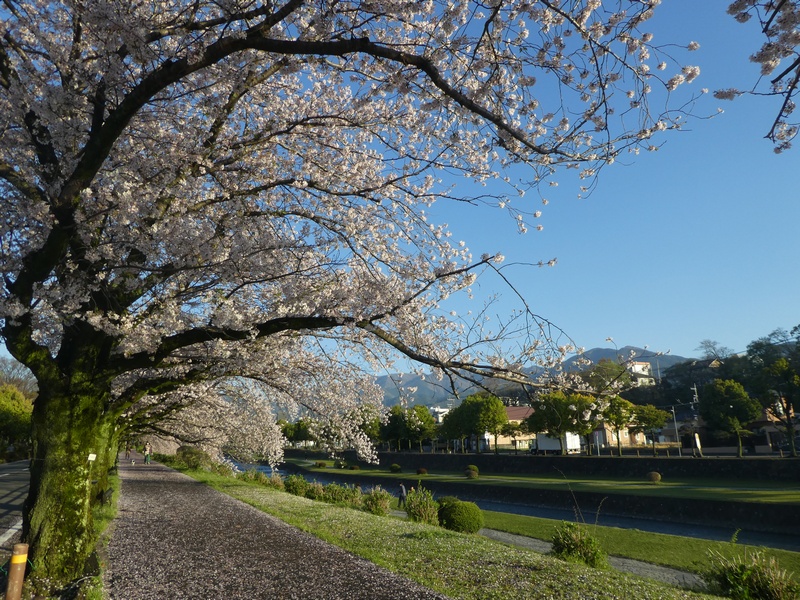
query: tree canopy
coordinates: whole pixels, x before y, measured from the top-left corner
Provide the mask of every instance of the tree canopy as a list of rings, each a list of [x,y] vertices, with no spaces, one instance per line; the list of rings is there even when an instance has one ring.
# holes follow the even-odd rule
[[[742,385],[735,381],[717,379],[704,387],[700,402],[700,413],[709,428],[713,430],[736,434],[738,443],[738,457],[743,456],[742,445],[742,435],[749,433],[745,428],[746,425],[756,419],[762,411],[758,402],[750,398]]]

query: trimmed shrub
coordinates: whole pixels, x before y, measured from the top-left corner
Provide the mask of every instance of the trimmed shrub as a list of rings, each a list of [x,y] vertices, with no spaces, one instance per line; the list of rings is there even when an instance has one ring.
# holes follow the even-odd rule
[[[577,523],[562,522],[555,531],[552,542],[552,554],[557,557],[568,562],[581,563],[595,568],[602,569],[608,568],[607,556],[600,546],[599,541],[589,533],[585,526]]]
[[[364,511],[381,516],[385,516],[389,514],[391,505],[392,495],[387,491],[378,486],[374,487],[362,497],[362,507]]]
[[[471,502],[465,502],[456,500],[455,502],[449,502],[440,507],[438,515],[441,525],[447,529],[459,532],[468,533],[476,533],[483,527],[484,519],[482,512],[477,505]]]
[[[402,467],[398,464],[394,463],[390,466],[390,472],[394,473],[398,473],[402,471]]]
[[[477,466],[471,464],[466,467],[466,470],[473,471],[476,475],[476,477],[479,473],[479,470]]]
[[[419,475],[426,475],[428,474],[428,470],[427,469],[423,467],[418,467],[416,473]]]
[[[654,484],[657,484],[661,482],[662,478],[661,474],[660,473],[655,471],[650,471],[652,472],[648,472],[646,476],[647,480]]]
[[[360,470],[360,466],[358,465],[350,465],[349,468],[351,470]]]
[[[327,468],[327,462],[323,461],[318,461],[315,463],[315,467],[318,468]]]
[[[300,475],[293,474],[287,477],[284,481],[285,491],[294,495],[301,496],[305,496],[308,488],[310,484]]]
[[[473,466],[471,464],[466,470],[465,468],[464,475],[469,479],[476,479],[479,477],[479,473],[476,466],[475,470],[474,468],[469,468]]]
[[[775,557],[766,557],[762,551],[749,552],[745,551],[730,558],[717,551],[710,551],[708,555],[711,564],[709,570],[704,575],[704,579],[709,584],[709,592],[736,600],[790,600],[800,598],[800,586],[787,571],[781,569]]]
[[[412,488],[407,495],[405,507],[406,512],[410,520],[438,526],[439,525],[438,512],[438,506],[431,492],[418,485],[417,489]]]

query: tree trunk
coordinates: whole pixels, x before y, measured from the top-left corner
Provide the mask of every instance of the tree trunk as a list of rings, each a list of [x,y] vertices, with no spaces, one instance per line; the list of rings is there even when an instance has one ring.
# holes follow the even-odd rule
[[[42,391],[36,401],[33,414],[33,457],[31,463],[31,478],[29,495],[24,506],[23,536],[30,545],[29,553],[34,565],[36,578],[62,582],[75,580],[83,575],[85,561],[94,549],[95,539],[90,508],[99,494],[107,487],[108,474],[116,459],[115,444],[117,440],[111,417],[104,415],[103,407],[105,395],[101,393],[84,393],[78,396],[47,386],[42,386]]]

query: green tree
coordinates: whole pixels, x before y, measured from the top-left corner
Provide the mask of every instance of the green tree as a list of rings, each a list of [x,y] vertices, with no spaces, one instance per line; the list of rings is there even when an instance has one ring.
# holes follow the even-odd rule
[[[475,436],[481,436],[487,432],[495,434],[495,440],[502,426],[508,420],[504,405],[496,396],[489,394],[474,394],[464,399],[461,404],[450,411],[444,418],[441,431],[448,439],[460,439],[464,448],[464,438]]]
[[[393,441],[395,442],[398,452],[401,448],[402,440],[410,439],[407,429],[407,422],[404,408],[399,405],[393,405],[390,409],[385,422],[381,424],[380,431],[381,439],[389,445],[389,450],[391,451]]]
[[[0,385],[7,384],[12,385],[26,397],[32,400],[36,397],[38,390],[37,382],[32,372],[26,366],[14,359],[9,357],[0,357]]]
[[[546,433],[552,437],[559,439],[561,446],[561,453],[565,454],[565,450],[561,441],[564,434],[568,431],[570,414],[568,397],[561,390],[549,393],[540,394],[532,404],[533,411],[525,420],[528,430],[534,433]]]
[[[528,428],[525,421],[508,421],[504,424],[503,424],[500,431],[501,435],[512,438],[515,454],[518,453],[518,442],[517,438],[528,433]]]
[[[33,402],[12,384],[0,385],[0,452],[12,458],[20,456],[26,456],[30,448],[31,426],[31,419],[33,408]]]
[[[761,404],[782,428],[790,445],[790,452],[793,457],[799,456],[795,441],[797,433],[795,417],[800,407],[800,324],[789,331],[778,329],[748,345],[747,359],[750,366],[749,376],[744,383],[758,398]]]
[[[472,428],[471,424],[474,420],[473,415],[469,413],[475,409],[474,405],[462,401],[462,403],[450,410],[444,417],[440,429],[440,435],[448,440],[459,440],[462,454],[466,452],[466,439],[472,435]]]
[[[494,449],[496,455],[498,452],[498,437],[500,436],[503,426],[508,423],[508,417],[505,405],[499,398],[493,395],[483,395],[478,397],[480,404],[477,429],[482,433],[488,431],[494,438]]]
[[[425,405],[415,405],[407,410],[405,415],[406,423],[406,431],[409,437],[410,441],[418,443],[419,451],[422,452],[422,444],[424,440],[434,438],[437,431],[437,425],[433,416]]]
[[[756,419],[762,410],[760,404],[749,396],[742,385],[735,381],[717,379],[703,388],[703,393],[700,398],[700,414],[709,428],[713,430],[736,434],[738,445],[738,456],[743,458],[742,436],[749,434],[746,425]]]
[[[628,429],[634,433],[642,432],[651,437],[654,457],[657,453],[656,446],[656,438],[658,433],[664,426],[670,416],[669,412],[659,409],[652,405],[643,405],[639,406],[635,406],[633,418],[633,426]]]
[[[635,405],[616,394],[608,399],[608,404],[603,413],[603,420],[608,423],[614,434],[616,440],[618,455],[622,455],[620,434],[622,430],[629,427],[634,417]]]

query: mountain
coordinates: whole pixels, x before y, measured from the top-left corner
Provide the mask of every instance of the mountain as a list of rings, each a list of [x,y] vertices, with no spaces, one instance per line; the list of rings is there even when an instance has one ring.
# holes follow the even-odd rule
[[[420,404],[428,406],[443,405],[454,396],[449,387],[449,380],[437,380],[431,375],[425,378],[415,374],[400,373],[389,375],[380,376],[375,379],[384,392],[384,406],[392,406],[400,403],[401,393],[409,398],[409,404]],[[464,380],[459,380],[456,385],[460,395],[469,395],[474,387],[471,383]]]
[[[384,392],[384,406],[392,406],[400,403],[401,391],[408,397],[410,405],[421,404],[426,406],[445,405],[453,396],[447,380],[438,381],[431,376],[424,378],[415,374],[400,373],[380,376],[375,379]],[[585,351],[582,356],[596,364],[602,360],[611,360],[616,362],[631,360],[650,363],[652,375],[657,379],[671,366],[691,360],[685,357],[670,355],[656,355],[648,350],[631,346],[620,348],[595,348]],[[460,379],[458,385],[459,394],[462,398],[479,390],[469,382]],[[586,368],[579,364],[579,357],[573,356],[564,361],[564,367],[568,370],[576,370]],[[490,389],[494,387],[498,388],[498,395],[510,395],[502,389],[505,383],[498,381],[493,385],[490,381],[487,385]]]

